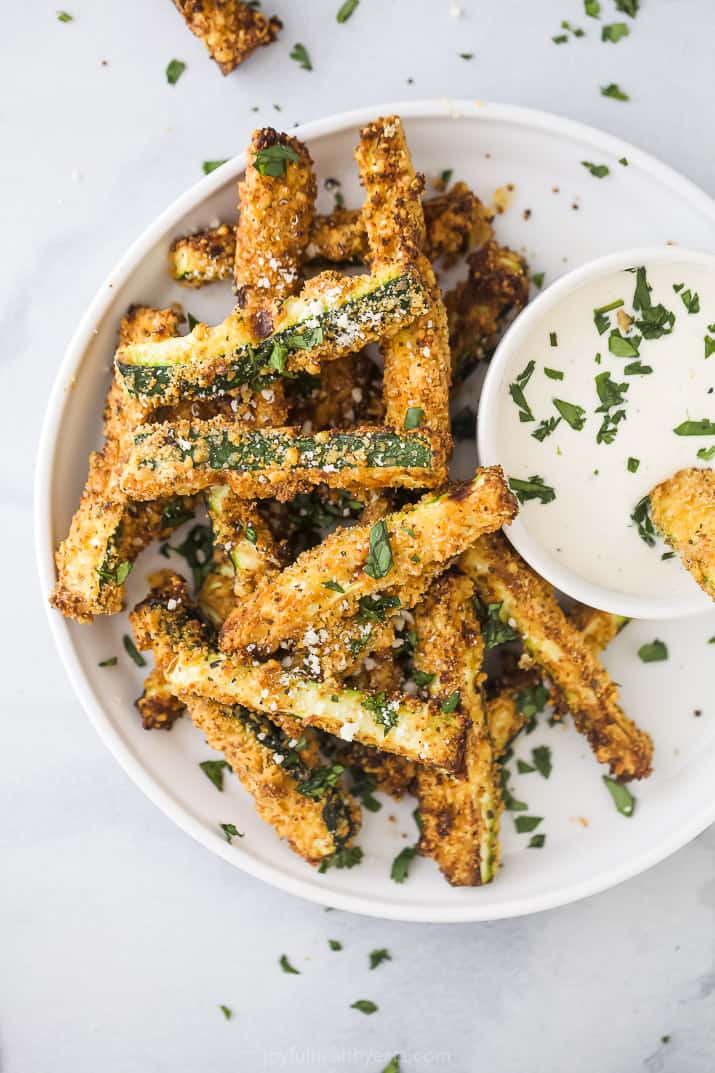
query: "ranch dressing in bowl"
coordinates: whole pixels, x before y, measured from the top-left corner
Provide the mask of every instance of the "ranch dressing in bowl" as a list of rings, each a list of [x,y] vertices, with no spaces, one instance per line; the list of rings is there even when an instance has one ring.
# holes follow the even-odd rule
[[[481,397],[479,419],[480,461],[501,464],[520,503],[519,517],[506,532],[517,548],[540,573],[570,595],[615,612],[646,617],[675,616],[704,610],[709,602],[677,558],[653,530],[646,499],[651,488],[683,467],[715,465],[715,256],[667,249],[642,251],[601,259],[557,282],[523,313],[498,348]]]

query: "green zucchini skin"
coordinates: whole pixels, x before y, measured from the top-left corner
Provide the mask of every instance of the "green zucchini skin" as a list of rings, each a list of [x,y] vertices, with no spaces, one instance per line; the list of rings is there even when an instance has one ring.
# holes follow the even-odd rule
[[[136,435],[133,448],[122,478],[122,488],[137,499],[153,498],[162,489],[199,491],[215,483],[226,483],[241,497],[264,498],[275,495],[277,485],[283,491],[288,485],[303,486],[322,483],[338,486],[382,487],[386,486],[427,487],[432,486],[437,450],[429,430],[419,429],[403,432],[388,428],[368,427],[347,432],[334,431],[305,435],[298,428],[246,429],[221,417],[210,421],[180,422],[175,425],[150,426]]]
[[[115,358],[116,371],[129,395],[155,406],[176,404],[181,400],[211,398],[247,385],[256,390],[277,379],[294,376],[302,370],[318,372],[321,361],[339,358],[396,331],[422,312],[426,303],[420,277],[415,270],[398,271],[393,269],[372,277],[358,277],[337,283],[334,296],[329,291],[317,300],[288,299],[278,329],[260,342],[251,335],[247,323],[234,313],[223,326],[210,330],[208,339],[191,334],[169,342],[141,344],[120,348]]]

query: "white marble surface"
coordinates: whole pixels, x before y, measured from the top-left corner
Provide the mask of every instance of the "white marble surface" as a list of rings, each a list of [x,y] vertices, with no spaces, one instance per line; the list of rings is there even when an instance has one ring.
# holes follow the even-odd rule
[[[461,0],[462,17],[452,17],[448,0],[363,0],[352,20],[340,28],[333,19],[340,0],[275,0],[286,25],[281,41],[223,80],[166,0],[66,0],[75,22],[62,25],[46,0],[28,0],[3,12],[3,61],[0,65],[0,133],[5,257],[0,261],[0,396],[3,400],[1,494],[5,609],[0,625],[4,687],[0,731],[0,1068],[6,1073],[178,1073],[301,1068],[379,1072],[392,1053],[401,1052],[403,1073],[426,1069],[630,1073],[636,1070],[705,1073],[715,1068],[715,838],[712,829],[670,860],[609,894],[541,916],[480,926],[418,927],[329,913],[269,889],[208,854],[162,816],[127,779],[99,741],[75,701],[51,645],[34,576],[31,528],[33,456],[45,399],[64,345],[97,286],[120,253],[153,216],[199,175],[202,159],[227,157],[243,145],[255,121],[291,124],[330,112],[387,99],[458,96],[503,100],[561,112],[624,136],[660,156],[715,193],[707,120],[712,106],[712,41],[715,18],[710,0],[645,0],[628,41],[606,45],[576,0]],[[565,17],[589,30],[587,39],[556,47],[551,40]],[[316,70],[303,72],[287,56],[296,39],[308,45]],[[598,86],[616,80],[632,95],[627,105],[602,98]],[[174,55],[189,64],[177,87],[167,86],[163,70]],[[369,973],[366,954],[386,945],[394,960]],[[367,1019],[348,1005],[361,996],[379,1002],[379,1012]],[[285,951],[303,975],[283,975],[277,961]],[[614,19],[613,0],[602,0],[606,22]],[[233,1007],[233,1020],[225,1023],[217,1004]],[[340,939],[343,952],[329,951],[327,938]]]

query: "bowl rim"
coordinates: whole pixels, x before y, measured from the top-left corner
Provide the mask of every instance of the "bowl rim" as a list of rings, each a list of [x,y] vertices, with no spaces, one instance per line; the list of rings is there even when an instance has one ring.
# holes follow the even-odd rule
[[[225,844],[202,825],[170,791],[149,775],[116,731],[84,673],[67,621],[49,606],[48,598],[55,581],[54,542],[51,520],[54,462],[66,402],[67,388],[82,363],[96,327],[111,308],[116,293],[156,243],[187,213],[231,181],[235,181],[245,166],[245,153],[240,153],[180,195],[141,232],[102,282],[70,339],[49,393],[37,451],[34,487],[35,549],[39,583],[51,634],[72,687],[99,736],[133,782],[174,823],[210,851],[254,877],[311,902],[382,919],[430,923],[464,923],[518,917],[564,905],[613,887],[663,860],[703,831],[715,818],[715,799],[697,813],[692,813],[670,836],[650,845],[617,866],[561,887],[557,892],[525,893],[488,908],[477,901],[456,899],[450,906],[436,906],[429,900],[403,905],[381,898],[347,892],[326,886],[324,894],[312,880],[285,874],[277,863],[265,863]],[[655,178],[715,223],[715,201],[693,182],[648,153],[626,141],[588,125],[547,112],[509,104],[443,98],[377,103],[320,118],[294,128],[295,137],[308,141],[358,127],[380,115],[396,113],[406,119],[455,118],[522,125],[590,143],[594,147],[620,158],[626,152],[632,164],[644,167]]]
[[[480,465],[494,465],[500,462],[497,444],[497,406],[503,372],[526,339],[535,324],[567,297],[592,281],[639,264],[686,263],[709,266],[715,275],[715,253],[678,246],[629,247],[592,259],[560,277],[530,302],[515,319],[497,346],[486,373],[479,402],[477,426],[477,448]],[[700,589],[673,597],[647,597],[621,592],[588,580],[555,559],[544,545],[531,534],[525,522],[518,516],[511,525],[504,527],[504,533],[518,552],[541,576],[566,595],[590,606],[630,618],[660,620],[682,618],[704,613],[713,606],[706,594]]]

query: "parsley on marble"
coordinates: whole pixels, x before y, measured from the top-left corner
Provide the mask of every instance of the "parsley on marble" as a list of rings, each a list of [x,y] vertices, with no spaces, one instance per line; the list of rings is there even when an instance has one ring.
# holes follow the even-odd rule
[[[617,22],[602,26],[601,35],[602,42],[618,43],[621,39],[629,35],[629,28],[627,24],[623,22]]]
[[[287,974],[300,974],[300,971],[295,968],[288,959],[287,955],[283,954],[278,961],[283,972]]]
[[[202,166],[203,174],[208,175],[218,168],[227,162],[227,159],[222,159],[218,160],[207,160],[203,162]]]
[[[57,11],[57,20],[61,22],[66,23],[74,21],[74,16],[64,10]]]
[[[378,1010],[378,1006],[373,1001],[364,999],[360,999],[351,1004],[350,1008],[356,1009],[364,1014],[368,1015],[372,1014]]]
[[[601,9],[600,0],[584,0],[585,15],[595,18],[599,18]]]
[[[187,65],[183,62],[176,59],[172,59],[167,66],[166,71],[166,76],[167,82],[171,85],[175,85],[185,70]]]
[[[233,1015],[233,1011],[227,1006],[222,1004],[218,1006],[226,1020],[230,1020]]]
[[[371,951],[369,955],[369,966],[371,970],[373,970],[378,967],[381,963],[387,960],[391,960],[391,956],[389,952],[386,948],[379,948]]]
[[[635,18],[639,8],[640,0],[615,0],[616,8],[618,11],[626,14],[633,18]]]
[[[612,83],[601,87],[601,95],[613,99],[620,101],[628,101],[631,97],[622,90],[617,83]]]
[[[537,848],[539,849],[544,847],[546,839],[546,834],[538,833],[532,836],[528,844],[527,848]]]
[[[297,62],[302,69],[309,71],[313,71],[312,63],[308,52],[305,46],[300,43],[296,43],[293,49],[290,53],[290,58]]]
[[[338,23],[345,23],[352,15],[359,4],[359,0],[345,0],[337,12],[336,19]]]

